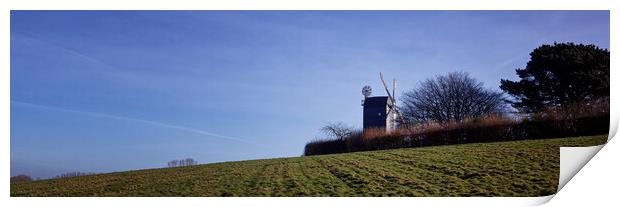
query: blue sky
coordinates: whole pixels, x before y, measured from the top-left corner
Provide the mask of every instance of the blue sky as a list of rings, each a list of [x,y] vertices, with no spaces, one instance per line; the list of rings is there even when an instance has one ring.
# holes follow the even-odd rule
[[[105,172],[162,167],[170,160],[191,157],[202,163],[278,157],[298,156],[302,154],[304,144],[318,134],[318,129],[326,123],[341,121],[360,128],[362,119],[361,88],[370,84],[376,96],[384,94],[378,75],[381,70],[388,79],[398,79],[397,96],[426,78],[455,71],[464,71],[484,82],[486,87],[498,90],[500,78],[517,79],[513,69],[524,67],[530,51],[542,44],[567,41],[609,47],[609,11],[11,11],[11,175],[24,174],[45,178],[66,172]]]

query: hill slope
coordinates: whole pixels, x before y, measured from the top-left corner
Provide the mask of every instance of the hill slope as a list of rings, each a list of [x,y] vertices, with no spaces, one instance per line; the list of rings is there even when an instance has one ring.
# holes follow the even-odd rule
[[[559,172],[559,146],[590,146],[605,143],[607,139],[605,135],[601,136],[473,144],[364,152],[330,155],[219,163],[187,167],[156,169],[122,172],[97,175],[11,184],[11,196],[539,196],[553,194],[557,189]]]

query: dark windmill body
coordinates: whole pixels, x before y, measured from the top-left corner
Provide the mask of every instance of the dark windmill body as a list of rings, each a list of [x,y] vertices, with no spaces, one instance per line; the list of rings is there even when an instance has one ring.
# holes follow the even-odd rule
[[[388,105],[390,105],[391,101],[388,96],[376,96],[372,97],[367,97],[364,99],[363,110],[363,129],[372,128],[384,128],[389,131],[394,128],[394,113],[389,109]]]
[[[400,118],[400,114],[397,108],[395,103],[395,99],[393,95],[395,91],[396,84],[396,80],[393,81],[393,89],[391,94],[384,80],[382,74],[380,74],[381,79],[388,96],[371,96],[371,89],[369,86],[365,86],[362,91],[364,98],[362,102],[363,110],[363,129],[376,128],[380,128],[384,129],[388,132],[394,130],[397,126],[396,119]]]

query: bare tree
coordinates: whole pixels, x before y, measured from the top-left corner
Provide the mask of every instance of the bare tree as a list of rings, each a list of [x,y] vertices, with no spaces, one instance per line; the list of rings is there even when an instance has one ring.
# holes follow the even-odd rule
[[[186,158],[185,161],[185,166],[192,166],[197,164],[197,163],[194,159],[190,158]]]
[[[445,123],[453,121],[459,122],[469,118],[476,118],[492,114],[503,113],[506,109],[504,99],[502,93],[483,88],[483,83],[469,76],[469,73],[459,72],[454,72],[446,75],[428,79],[422,82],[418,88],[405,92],[401,100],[402,105],[401,109],[403,117],[408,123],[419,123],[432,122]]]
[[[355,130],[351,127],[340,122],[338,123],[329,123],[321,129],[321,131],[332,138],[341,140],[346,138],[350,136],[354,131]]]
[[[97,173],[91,172],[67,172],[69,173],[64,173],[56,176],[53,178],[64,178],[75,177],[91,175],[95,175]]]
[[[192,158],[187,158],[185,159],[177,160],[173,160],[167,163],[167,166],[170,167],[178,167],[191,166],[196,165],[199,163]]]
[[[177,160],[173,160],[169,162],[168,162],[167,166],[170,167],[178,167],[179,165],[179,161]]]

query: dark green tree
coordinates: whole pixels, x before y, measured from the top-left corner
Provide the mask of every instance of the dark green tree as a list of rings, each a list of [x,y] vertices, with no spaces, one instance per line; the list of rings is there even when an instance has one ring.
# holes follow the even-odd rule
[[[525,69],[515,69],[520,81],[513,81],[502,79],[500,88],[515,99],[510,101],[512,106],[523,112],[530,113],[540,112],[550,107],[561,108],[577,102],[590,103],[601,97],[608,97],[610,92],[610,52],[606,49],[602,49],[594,45],[588,45],[569,43],[555,43],[551,45],[543,45],[533,50],[530,54],[531,58]]]

